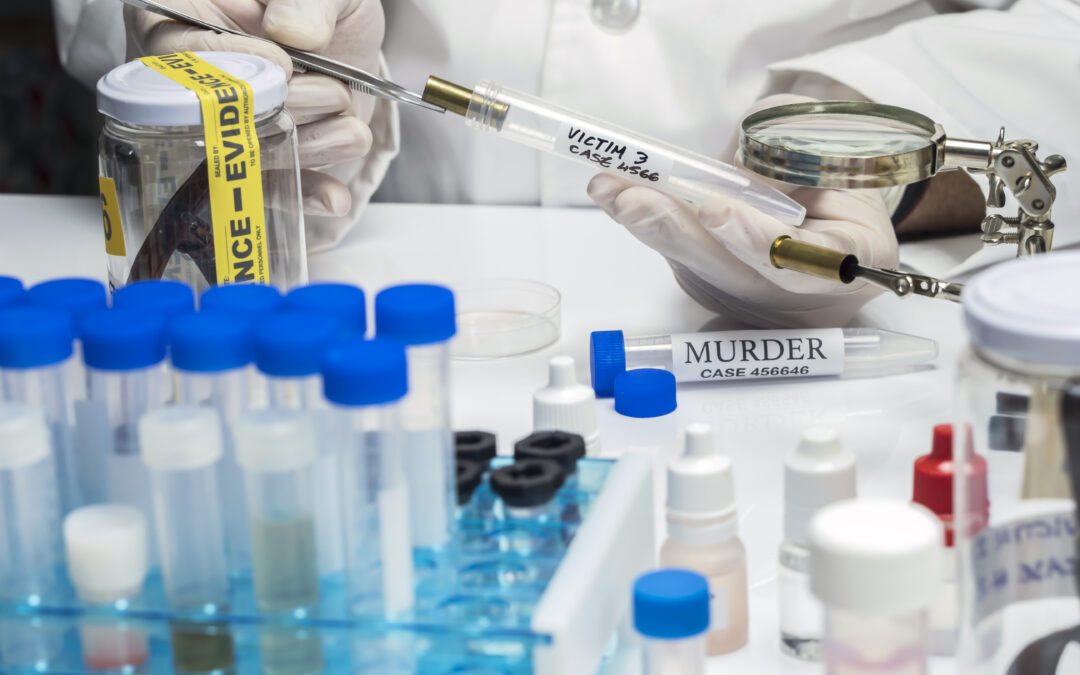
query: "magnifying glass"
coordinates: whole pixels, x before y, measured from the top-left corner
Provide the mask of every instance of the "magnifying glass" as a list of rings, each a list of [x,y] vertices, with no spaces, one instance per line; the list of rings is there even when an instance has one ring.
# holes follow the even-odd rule
[[[1016,218],[993,214],[983,221],[983,240],[989,243],[1017,243],[1019,256],[1050,250],[1053,226],[1049,215],[1057,192],[1048,178],[1066,167],[1065,159],[1055,154],[1040,162],[1035,154],[1039,146],[1031,140],[1005,141],[1003,128],[995,142],[949,138],[941,125],[924,115],[901,107],[861,101],[828,101],[787,104],[759,111],[743,119],[740,142],[745,167],[762,176],[796,185],[827,188],[877,188],[907,184],[927,179],[942,171],[960,169],[987,176],[990,183],[988,207],[1004,207],[1006,191],[1015,197],[1020,210]]]

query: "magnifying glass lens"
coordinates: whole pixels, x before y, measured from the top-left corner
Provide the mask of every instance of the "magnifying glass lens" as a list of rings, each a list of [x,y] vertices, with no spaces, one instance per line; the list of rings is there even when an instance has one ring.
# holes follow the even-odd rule
[[[817,155],[842,155],[850,157],[876,157],[914,151],[925,147],[931,143],[925,130],[902,121],[864,115],[798,115],[765,121],[748,130],[746,135],[766,145],[791,151]]]

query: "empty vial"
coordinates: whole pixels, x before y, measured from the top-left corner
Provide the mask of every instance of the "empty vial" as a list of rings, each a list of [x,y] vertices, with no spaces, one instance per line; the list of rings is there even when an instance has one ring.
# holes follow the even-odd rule
[[[672,568],[647,573],[636,579],[633,590],[633,617],[634,627],[641,637],[643,645],[643,675],[703,675],[705,671],[705,634],[710,624],[710,595],[709,586],[705,578],[694,571]]]
[[[783,538],[779,553],[779,604],[781,651],[797,658],[816,661],[821,659],[824,630],[824,608],[810,591],[808,533],[809,523],[818,511],[831,503],[854,498],[856,494],[856,460],[854,454],[843,447],[837,433],[832,429],[812,428],[805,431],[799,444],[785,459],[784,482]]]
[[[318,283],[294,289],[286,295],[284,302],[287,308],[302,311],[307,311],[324,314],[337,321],[339,330],[338,337],[343,340],[365,338],[367,325],[366,298],[362,289],[352,285],[336,283]]]
[[[528,459],[516,461],[511,465],[503,467],[493,472],[490,476],[491,487],[500,500],[496,510],[497,516],[504,519],[527,520],[538,520],[557,519],[560,514],[555,497],[565,481],[565,472],[558,463],[547,459]]]
[[[200,311],[207,313],[224,314],[250,323],[253,327],[262,319],[272,314],[280,308],[284,301],[280,291],[274,287],[261,284],[233,284],[209,288],[200,298]],[[266,381],[253,365],[246,369],[247,388],[249,408],[254,409],[266,407],[269,396],[266,385]]]
[[[95,465],[76,455],[68,389],[68,363],[73,353],[74,333],[73,320],[68,312],[51,308],[27,306],[11,306],[0,310],[0,400],[27,404],[43,411],[50,429],[58,480],[59,496],[62,512],[66,513],[86,502],[88,489],[92,488],[83,471],[94,473]]]
[[[63,521],[63,534],[69,578],[80,600],[89,605],[105,607],[122,606],[141,595],[148,568],[148,548],[146,519],[142,512],[127,505],[104,504],[85,507],[72,512]],[[129,626],[120,618],[85,619],[81,629],[83,659],[87,668],[94,671],[147,672],[149,655],[147,635],[139,629]]]
[[[332,349],[324,358],[323,373],[325,397],[334,407],[334,428],[338,434],[334,444],[341,462],[340,481],[343,509],[350,610],[363,614],[383,614],[392,618],[412,609],[414,601],[414,572],[411,546],[409,484],[406,475],[401,428],[401,402],[408,392],[409,383],[405,350],[400,344],[389,340],[351,341]]]
[[[97,280],[81,278],[62,278],[39,283],[28,290],[26,297],[28,303],[32,305],[63,310],[69,312],[76,326],[88,314],[106,309],[108,305],[107,292],[103,284]],[[88,386],[86,373],[82,359],[80,342],[75,342],[75,356],[69,364],[69,395],[77,402],[86,398]]]
[[[825,671],[831,675],[878,675],[882,673],[926,674],[927,670],[927,628],[929,609],[941,585],[943,528],[926,509],[906,503],[877,500],[847,500],[823,508],[810,523],[810,574],[812,591],[825,606],[826,626],[824,644]]]
[[[449,542],[454,528],[455,496],[454,445],[451,427],[450,394],[449,342],[456,332],[454,293],[441,286],[416,284],[391,287],[379,293],[375,302],[376,331],[379,337],[391,339],[407,347],[409,367],[409,393],[402,406],[403,426],[405,430],[413,545],[422,548],[440,548]]]
[[[257,604],[263,611],[288,611],[316,606],[319,598],[315,517],[315,466],[318,454],[316,424],[310,412],[298,411],[264,410],[249,413],[239,419],[233,430],[238,458],[245,474],[246,510],[251,535],[252,573]]]
[[[209,408],[194,406],[166,407],[150,413],[139,422],[139,434],[143,461],[149,469],[152,486],[157,539],[165,591],[171,607],[176,610],[221,609],[228,605],[228,572],[223,519],[218,482],[218,464],[223,454],[222,430],[217,413]]]

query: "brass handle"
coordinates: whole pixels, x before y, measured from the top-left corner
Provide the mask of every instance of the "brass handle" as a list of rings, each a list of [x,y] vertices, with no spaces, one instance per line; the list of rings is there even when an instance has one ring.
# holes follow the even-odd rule
[[[818,277],[832,280],[847,284],[854,281],[859,264],[858,260],[854,255],[793,239],[785,234],[773,241],[770,250],[770,261],[776,268],[789,269]]]

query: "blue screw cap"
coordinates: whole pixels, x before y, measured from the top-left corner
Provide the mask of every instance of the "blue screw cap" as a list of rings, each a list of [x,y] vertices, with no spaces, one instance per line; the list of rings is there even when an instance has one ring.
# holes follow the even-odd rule
[[[72,355],[75,334],[72,319],[69,313],[58,309],[20,305],[0,308],[0,367],[16,369],[36,368],[62,363]]]
[[[159,313],[132,309],[114,309],[90,313],[80,322],[79,333],[82,344],[84,360],[88,367],[108,371],[127,371],[145,368],[161,363],[165,359],[167,348],[165,319]]]
[[[626,363],[625,340],[623,331],[596,331],[591,333],[590,340],[590,367],[594,391],[598,397],[609,398],[614,395],[614,386],[615,378],[626,370]]]
[[[328,352],[323,362],[324,394],[327,399],[342,406],[362,406],[383,404],[400,400],[408,393],[407,359],[404,346],[395,341],[377,338],[373,340],[356,340],[340,344]]]
[[[614,380],[614,405],[616,412],[625,416],[637,418],[651,418],[666,415],[676,410],[677,406],[676,383],[675,375],[667,371],[658,369],[636,369],[619,374]]]
[[[23,301],[25,294],[23,283],[17,278],[5,276],[0,276],[0,307],[21,303]]]
[[[635,581],[633,593],[633,616],[635,629],[643,636],[659,639],[679,639],[697,636],[708,630],[710,623],[710,593],[707,580],[701,575],[693,571],[681,569],[664,569],[644,574]]]
[[[226,371],[244,367],[253,361],[254,351],[251,322],[240,317],[222,313],[192,313],[178,316],[170,325],[169,334],[170,353],[173,365],[181,371],[210,373]]]
[[[70,312],[76,323],[90,313],[107,309],[108,305],[106,288],[102,283],[96,280],[84,278],[66,278],[47,281],[34,286],[27,293],[27,300],[31,305],[60,309]]]
[[[177,281],[165,280],[151,280],[138,282],[119,289],[114,293],[113,304],[116,308],[152,311],[160,313],[167,322],[180,315],[193,311],[195,307],[193,290],[187,285]]]
[[[255,363],[262,373],[275,377],[302,377],[319,374],[325,352],[337,342],[338,326],[335,320],[319,313],[295,311],[283,311],[271,315],[258,322],[255,328]]]
[[[203,311],[226,313],[254,322],[280,309],[283,302],[282,294],[274,287],[261,284],[232,284],[209,288],[201,297],[200,306]]]
[[[421,345],[441,342],[451,339],[456,333],[456,320],[454,295],[450,289],[442,286],[422,284],[398,285],[385,289],[376,296],[375,307],[376,332],[378,337],[392,339],[406,345]]]
[[[367,327],[367,314],[366,298],[362,289],[347,284],[321,283],[298,288],[290,292],[285,299],[286,306],[293,309],[323,313],[339,321],[340,325],[340,338],[347,340],[365,337]]]

